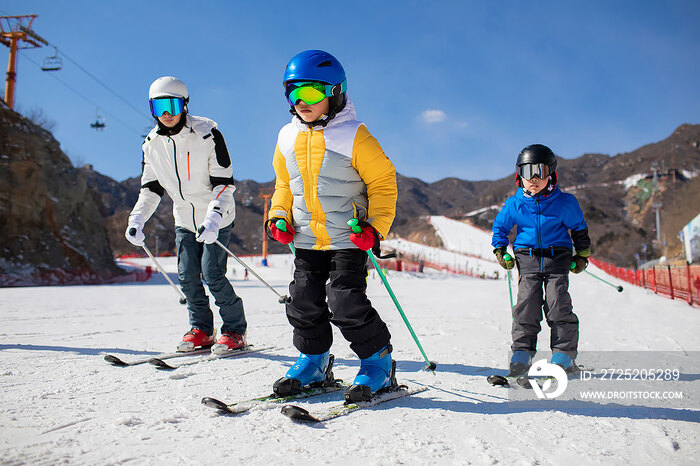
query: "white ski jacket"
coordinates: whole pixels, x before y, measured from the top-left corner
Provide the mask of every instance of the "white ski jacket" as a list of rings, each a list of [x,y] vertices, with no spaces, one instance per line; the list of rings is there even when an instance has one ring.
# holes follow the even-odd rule
[[[208,212],[217,209],[222,215],[221,227],[227,226],[235,220],[234,184],[230,157],[223,137],[217,129],[217,123],[204,117],[186,115],[186,124],[177,135],[168,135],[156,126],[148,135],[143,144],[143,169],[139,197],[130,215],[145,223],[155,211],[165,190],[173,200],[173,213],[176,225],[196,233]]]

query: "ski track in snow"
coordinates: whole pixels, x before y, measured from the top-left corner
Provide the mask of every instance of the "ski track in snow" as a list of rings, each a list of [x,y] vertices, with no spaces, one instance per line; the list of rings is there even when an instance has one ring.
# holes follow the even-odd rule
[[[697,400],[692,400],[692,409],[657,409],[577,401],[508,401],[508,390],[488,386],[484,377],[505,366],[510,339],[509,302],[505,280],[483,280],[439,274],[416,275],[390,272],[389,281],[429,358],[438,363],[436,374],[420,370],[426,365],[384,287],[377,279],[369,279],[368,296],[390,326],[399,379],[428,386],[428,392],[388,402],[318,425],[295,424],[280,414],[279,407],[255,410],[237,416],[221,415],[199,403],[205,395],[230,402],[268,394],[274,381],[295,361],[297,354],[291,343],[292,331],[276,296],[254,279],[243,281],[241,267],[232,261],[234,287],[244,300],[249,323],[248,340],[256,346],[276,346],[276,350],[185,366],[173,372],[158,371],[148,364],[123,368],[104,363],[103,354],[112,353],[129,360],[172,350],[187,327],[186,311],[169,285],[158,275],[143,284],[0,289],[2,328],[0,348],[0,447],[3,465],[174,464],[210,464],[222,461],[246,464],[510,464],[533,465],[590,464],[689,464],[697,462],[700,409]],[[570,278],[574,307],[581,321],[580,351],[637,350],[700,351],[700,311],[680,301],[672,301],[627,284],[622,294],[583,274]],[[259,267],[259,258],[251,262],[259,273],[284,295],[291,275],[291,256],[270,256],[268,268]],[[336,328],[334,346],[335,376],[351,382],[360,364]],[[318,402],[297,402],[312,412],[342,399],[340,392],[319,397]],[[546,350],[550,332],[544,322],[538,348]],[[168,272],[175,272],[175,258],[160,258]]]

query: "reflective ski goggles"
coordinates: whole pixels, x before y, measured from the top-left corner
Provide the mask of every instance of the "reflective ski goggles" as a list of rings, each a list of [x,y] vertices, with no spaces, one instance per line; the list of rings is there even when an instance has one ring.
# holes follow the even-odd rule
[[[313,105],[322,101],[324,98],[338,95],[346,91],[346,79],[342,83],[334,85],[329,85],[319,82],[299,82],[289,83],[285,89],[285,95],[290,105],[296,105],[300,100],[309,105]]]
[[[184,111],[186,102],[183,98],[171,97],[163,97],[149,100],[151,112],[154,117],[161,117],[166,112],[173,116],[177,115]]]
[[[546,164],[541,163],[537,164],[525,164],[517,166],[517,173],[524,179],[529,180],[536,176],[541,179],[546,179],[550,174],[550,167]]]

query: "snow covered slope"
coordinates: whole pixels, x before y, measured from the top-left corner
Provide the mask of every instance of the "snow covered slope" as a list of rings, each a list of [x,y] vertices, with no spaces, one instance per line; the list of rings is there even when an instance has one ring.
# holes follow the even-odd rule
[[[592,401],[509,401],[509,391],[489,386],[484,377],[506,365],[511,318],[505,281],[443,275],[390,273],[390,282],[429,358],[439,363],[435,373],[421,371],[425,363],[381,282],[369,280],[368,295],[391,329],[400,379],[430,387],[426,392],[346,416],[319,426],[297,425],[274,409],[233,416],[221,416],[199,403],[204,395],[230,401],[267,394],[296,358],[291,328],[275,295],[257,280],[244,280],[240,266],[230,260],[232,283],[245,302],[251,344],[276,346],[274,350],[245,357],[212,361],[163,373],[148,365],[123,368],[109,366],[102,358],[108,352],[127,359],[172,350],[188,327],[186,313],[170,286],[157,274],[146,283],[123,285],[0,289],[0,334],[0,448],[3,464],[138,464],[326,464],[696,464],[698,456],[700,409],[698,398],[688,400],[685,408],[659,408]],[[669,300],[628,285],[622,294],[584,274],[571,278],[571,294],[581,322],[581,351],[664,350],[691,353],[700,350],[700,313],[682,302]],[[270,267],[255,269],[283,294],[291,276],[291,256],[270,256]],[[336,376],[351,381],[359,363],[340,334],[335,332]],[[162,258],[165,267],[175,279],[175,258]],[[700,383],[697,372],[682,379],[686,387]],[[544,324],[539,347],[546,350],[550,335]],[[316,403],[303,404],[313,411]]]
[[[436,229],[443,241],[446,249],[489,259],[493,259],[491,243],[491,232],[483,230],[466,223],[455,220],[442,216],[430,216],[430,222]]]

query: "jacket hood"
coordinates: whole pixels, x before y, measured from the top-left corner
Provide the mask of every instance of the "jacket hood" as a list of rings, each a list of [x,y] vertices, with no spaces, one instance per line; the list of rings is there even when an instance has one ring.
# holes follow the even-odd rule
[[[218,126],[216,122],[208,118],[186,114],[184,125],[175,133],[169,134],[157,121],[154,127],[148,135],[152,139],[158,135],[164,135],[164,136],[180,134],[188,130],[197,134],[202,137],[203,137],[210,133],[212,129]]]

